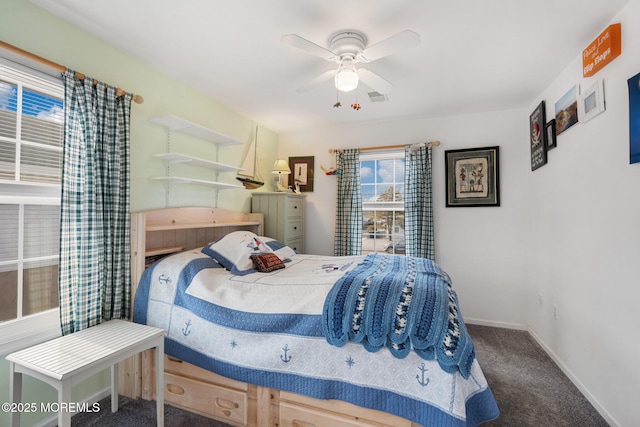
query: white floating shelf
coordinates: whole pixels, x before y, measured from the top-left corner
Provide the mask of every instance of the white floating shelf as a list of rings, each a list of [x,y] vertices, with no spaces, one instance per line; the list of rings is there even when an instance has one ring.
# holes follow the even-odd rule
[[[172,184],[194,184],[210,186],[216,187],[220,189],[242,189],[245,187],[242,185],[231,184],[212,181],[203,180],[191,178],[175,176],[168,177],[151,177],[152,180],[156,180],[168,182]]]
[[[237,172],[243,170],[242,168],[219,163],[179,153],[160,153],[153,156],[173,163],[187,163],[191,165],[211,169],[213,169],[224,172]]]
[[[243,143],[231,137],[213,130],[200,125],[196,124],[175,116],[170,115],[168,116],[155,117],[150,120],[155,123],[163,126],[172,131],[178,131],[209,141],[222,145],[228,145],[241,144]]]

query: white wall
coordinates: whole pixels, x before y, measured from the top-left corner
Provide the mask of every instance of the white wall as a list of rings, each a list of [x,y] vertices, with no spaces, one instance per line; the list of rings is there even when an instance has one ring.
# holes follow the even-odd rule
[[[577,124],[558,137],[558,147],[550,151],[548,164],[527,176],[528,207],[527,212],[528,242],[526,254],[529,273],[524,277],[526,281],[528,308],[527,323],[535,335],[597,406],[605,412],[610,423],[625,426],[640,425],[640,418],[636,407],[640,399],[640,343],[639,339],[640,317],[637,310],[640,293],[637,265],[640,254],[640,199],[638,187],[640,183],[640,164],[629,165],[629,120],[627,79],[640,72],[640,29],[636,23],[640,13],[640,1],[632,0],[611,23],[620,22],[622,33],[622,54],[593,77],[583,80],[581,56],[577,55],[575,59],[529,107],[531,112],[540,100],[547,100],[547,117],[553,117],[555,102],[574,84],[579,83],[584,89],[597,79],[604,79],[606,111],[588,122]],[[557,320],[553,315],[557,306]]]
[[[316,175],[313,192],[307,194],[305,240],[305,248],[308,253],[332,255],[336,202],[336,176],[325,176],[320,169],[321,164],[326,168],[334,164],[328,148],[343,148],[377,146],[393,144],[409,144],[423,141],[440,140],[442,145],[433,149],[434,207],[436,250],[436,261],[452,276],[465,318],[474,322],[523,328],[526,323],[523,274],[525,258],[525,183],[528,172],[527,113],[524,109],[441,118],[416,118],[385,122],[365,123],[355,126],[315,129],[303,133],[280,135],[279,151],[281,156],[315,156]],[[501,207],[486,207],[445,208],[444,150],[484,147],[500,146],[500,173]]]
[[[576,52],[575,60],[525,109],[441,118],[420,118],[320,129],[280,136],[279,157],[315,155],[316,175],[314,192],[307,196],[306,248],[309,253],[332,254],[335,210],[335,177],[324,176],[319,167],[333,164],[327,149],[412,143],[439,138],[443,145],[434,149],[434,195],[436,231],[436,259],[452,276],[467,322],[512,327],[527,327],[612,426],[640,426],[637,404],[640,400],[640,352],[638,303],[640,296],[637,262],[640,257],[640,164],[629,165],[629,129],[627,79],[640,72],[640,31],[635,18],[640,17],[640,0],[632,0],[612,22],[622,23],[622,55],[590,79],[582,79],[581,52]],[[546,101],[548,119],[554,116],[554,104],[575,82],[587,86],[595,79],[605,79],[606,111],[589,122],[578,124],[558,137],[558,147],[549,152],[549,163],[532,173],[530,166],[528,130],[529,114],[542,99]],[[444,208],[444,150],[481,146],[500,145],[501,208]]]

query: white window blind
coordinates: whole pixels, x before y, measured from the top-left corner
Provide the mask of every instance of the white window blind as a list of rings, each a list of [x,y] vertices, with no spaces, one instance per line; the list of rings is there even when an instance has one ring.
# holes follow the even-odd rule
[[[15,180],[16,140],[17,132],[16,128],[17,120],[17,85],[13,85],[7,82],[0,80],[0,179],[7,180]]]
[[[37,77],[28,75],[0,64],[0,180],[28,183],[41,183],[60,184],[60,176],[64,118],[62,86]]]
[[[58,295],[59,201],[64,114],[62,81],[47,78],[0,63],[0,293],[0,322],[9,323],[41,313],[47,313],[58,307]]]

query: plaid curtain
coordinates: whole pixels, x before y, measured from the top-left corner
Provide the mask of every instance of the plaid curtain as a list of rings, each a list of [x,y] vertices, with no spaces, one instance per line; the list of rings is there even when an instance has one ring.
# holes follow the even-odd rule
[[[433,213],[432,198],[432,148],[421,144],[411,146],[407,145],[405,149],[405,231],[406,255],[426,258],[435,260]]]
[[[338,152],[337,159],[337,166],[341,172],[337,175],[338,182],[337,197],[336,229],[334,244],[334,256],[360,255],[362,242],[362,204],[360,174],[359,149],[345,149],[344,152]]]
[[[93,79],[87,77],[81,82],[70,69],[63,76],[65,91],[65,117],[62,177],[59,276],[60,318],[63,335],[84,329],[113,318],[129,318],[131,284],[130,263],[130,219],[129,215],[130,197],[130,164],[129,155],[131,94],[116,98],[114,87],[108,87],[103,83],[93,84]]]

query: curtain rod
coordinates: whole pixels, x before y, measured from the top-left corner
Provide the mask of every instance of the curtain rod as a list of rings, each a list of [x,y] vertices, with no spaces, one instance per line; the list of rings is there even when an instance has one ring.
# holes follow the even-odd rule
[[[19,48],[0,40],[0,48],[34,61],[40,64],[61,72],[62,73],[66,72],[66,67]],[[132,97],[133,101],[139,104],[141,104],[145,101],[141,95],[133,95]],[[80,80],[85,80],[85,75],[76,71],[74,76]],[[124,90],[120,88],[116,88],[116,95],[121,96],[125,94]],[[98,81],[94,79],[92,84],[96,85]]]
[[[359,148],[360,151],[366,151],[379,150],[390,149],[403,148],[407,145],[388,145],[384,146],[372,147],[367,147]],[[422,144],[433,147],[440,145],[440,141],[435,140],[437,141],[433,141],[413,144],[416,145],[420,145]],[[336,149],[331,148],[327,151],[330,153],[336,152],[344,152],[344,149]]]

